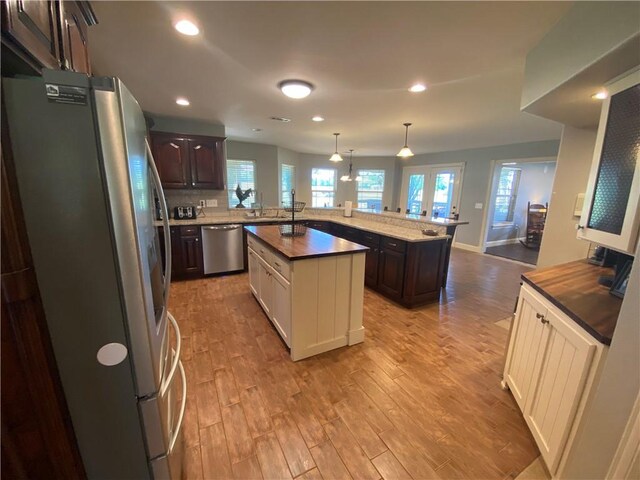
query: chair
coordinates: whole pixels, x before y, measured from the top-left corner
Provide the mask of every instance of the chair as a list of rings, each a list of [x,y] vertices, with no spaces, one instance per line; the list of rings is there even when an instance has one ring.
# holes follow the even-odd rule
[[[532,204],[528,202],[527,207],[527,211],[525,235],[525,239],[520,241],[526,248],[539,249],[544,229],[548,208],[548,204]]]

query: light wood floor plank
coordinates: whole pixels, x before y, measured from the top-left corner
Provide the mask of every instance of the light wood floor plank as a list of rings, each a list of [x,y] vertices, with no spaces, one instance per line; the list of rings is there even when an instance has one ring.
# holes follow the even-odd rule
[[[273,430],[271,418],[265,406],[259,391],[256,387],[251,387],[239,393],[243,409],[244,410],[248,425],[253,437],[257,437]]]
[[[293,478],[289,469],[286,461],[275,434],[276,433],[270,432],[255,440],[257,455],[261,468],[265,480],[281,480]]]
[[[229,458],[224,429],[221,422],[200,430],[200,435],[202,439],[201,448],[203,477],[206,479],[220,478],[218,479],[232,478],[231,464]]]
[[[291,415],[288,413],[277,414],[273,416],[273,421],[275,428],[275,432],[292,474],[295,477],[315,467],[313,459],[298,428]]]
[[[222,419],[219,406],[215,382],[210,381],[205,383],[196,384],[195,391],[198,414],[198,427],[203,428],[212,425],[221,421]]]
[[[342,420],[339,418],[324,425],[325,430],[334,447],[342,459],[353,479],[379,479],[380,475],[357,442]]]
[[[260,466],[256,456],[251,456],[237,463],[232,465],[233,474],[235,479],[240,480],[262,480],[263,478]]]
[[[372,460],[372,462],[381,475],[384,480],[411,480],[411,476],[390,451],[387,450]]]
[[[334,480],[348,480],[352,478],[337,452],[331,442],[328,440],[310,449],[310,451],[323,478]]]
[[[249,430],[242,407],[238,402],[222,409],[222,414],[225,432],[230,458],[232,463],[236,463],[254,454],[254,445],[250,430]]]

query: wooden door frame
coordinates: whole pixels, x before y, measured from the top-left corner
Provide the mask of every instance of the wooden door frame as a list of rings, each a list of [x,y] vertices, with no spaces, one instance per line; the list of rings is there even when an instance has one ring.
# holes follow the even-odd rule
[[[453,163],[432,164],[416,165],[407,165],[402,168],[401,181],[401,186],[399,199],[402,213],[406,210],[408,187],[406,180],[411,171],[418,171],[423,169],[431,173],[431,170],[436,169],[459,168],[461,169],[460,181],[458,188],[458,213],[460,209],[460,201],[462,198],[462,194],[464,175],[466,164],[466,162],[457,162]],[[425,178],[425,183],[424,188],[426,189],[428,184]],[[406,177],[405,174],[409,174]]]

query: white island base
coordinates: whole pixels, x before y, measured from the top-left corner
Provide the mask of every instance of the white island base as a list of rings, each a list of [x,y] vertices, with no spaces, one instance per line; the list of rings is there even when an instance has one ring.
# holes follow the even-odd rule
[[[251,291],[290,350],[292,360],[296,361],[344,346],[357,344],[364,341],[363,312],[364,272],[366,248],[336,237],[310,229],[305,237],[289,238],[272,235],[276,227],[261,226],[257,227],[247,227],[249,272]],[[331,248],[331,253],[321,253],[318,248]]]

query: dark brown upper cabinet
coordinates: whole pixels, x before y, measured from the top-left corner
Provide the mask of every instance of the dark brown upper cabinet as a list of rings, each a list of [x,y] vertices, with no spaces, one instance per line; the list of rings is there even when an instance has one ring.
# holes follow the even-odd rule
[[[220,190],[224,189],[224,175],[223,171],[224,161],[224,139],[220,138],[200,138],[196,139],[190,139],[188,143],[190,160],[192,188],[209,189],[215,189]]]
[[[38,69],[44,68],[59,69],[60,67],[57,7],[54,1],[2,0],[2,22],[3,42],[13,49],[28,56],[28,61]]]
[[[61,57],[62,67],[66,69],[91,75],[91,68],[89,60],[89,55],[87,31],[89,26],[97,23],[92,11],[87,2],[64,1],[59,3],[60,15],[60,32],[62,53]]]
[[[224,138],[218,137],[190,136],[161,132],[151,132],[152,148],[155,162],[158,169],[163,187],[167,189],[213,189],[220,190],[224,189]]]
[[[40,72],[43,68],[71,70],[91,74],[88,50],[87,31],[88,27],[97,24],[97,19],[88,1],[62,1],[2,0],[2,43],[27,66],[35,72]]]

